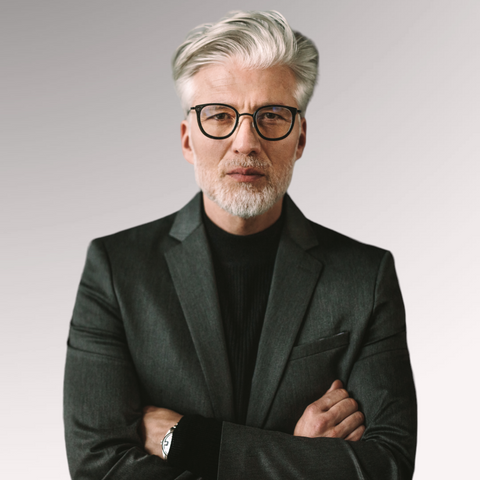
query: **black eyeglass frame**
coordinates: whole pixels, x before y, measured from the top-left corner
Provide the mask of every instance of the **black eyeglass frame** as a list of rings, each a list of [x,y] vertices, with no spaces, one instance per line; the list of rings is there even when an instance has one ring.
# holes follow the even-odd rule
[[[238,125],[241,116],[247,115],[252,117],[255,129],[259,136],[264,139],[270,141],[278,141],[287,137],[291,132],[294,126],[297,113],[301,113],[301,110],[296,108],[283,105],[265,105],[257,109],[253,114],[247,113],[240,113],[231,105],[219,103],[208,103],[191,107],[190,110],[195,110],[197,115],[197,123],[202,133],[209,138],[220,140],[230,137],[235,131]],[[288,109],[292,114],[292,120],[290,128],[286,134],[281,137],[272,139],[264,136],[260,131],[258,127],[256,117],[259,111],[268,107],[279,107]],[[206,132],[203,128],[200,115],[203,108],[208,106],[212,106],[217,105],[231,108],[236,114],[236,119],[235,124],[232,130],[228,135],[221,137],[212,136]]]

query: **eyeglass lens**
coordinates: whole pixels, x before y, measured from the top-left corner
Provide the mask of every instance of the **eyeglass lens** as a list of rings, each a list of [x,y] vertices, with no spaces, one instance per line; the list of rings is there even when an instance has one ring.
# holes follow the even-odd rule
[[[279,106],[268,106],[258,109],[256,116],[256,124],[259,131],[263,136],[269,139],[277,139],[286,135],[289,131],[291,127],[293,119],[292,113],[289,109]],[[235,128],[237,120],[237,112],[230,107],[222,105],[210,105],[205,107],[201,110],[200,119],[202,127],[207,134],[216,137],[224,137],[230,135]]]

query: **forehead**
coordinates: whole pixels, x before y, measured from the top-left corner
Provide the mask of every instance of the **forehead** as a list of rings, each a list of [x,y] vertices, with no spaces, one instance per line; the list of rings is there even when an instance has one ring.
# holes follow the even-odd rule
[[[295,97],[296,82],[295,77],[291,69],[284,65],[271,67],[263,69],[247,69],[233,61],[222,64],[205,66],[194,76],[192,81],[194,105],[205,103],[226,103],[236,107],[256,107],[267,104],[283,104],[296,107],[297,103]]]

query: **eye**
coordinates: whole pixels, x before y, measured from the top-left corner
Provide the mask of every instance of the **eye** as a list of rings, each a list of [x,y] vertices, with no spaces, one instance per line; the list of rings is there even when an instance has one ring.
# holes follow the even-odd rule
[[[263,118],[268,119],[276,119],[281,117],[277,114],[271,112],[267,112],[263,114]]]
[[[228,123],[235,122],[236,115],[234,111],[230,108],[225,106],[218,105],[206,106],[208,107],[203,108],[201,115],[201,122],[224,123]]]
[[[271,123],[276,122],[282,122],[291,121],[285,117],[287,115],[283,115],[283,111],[276,112],[271,110],[270,111],[266,110],[268,111],[260,111],[257,115],[257,121],[260,122],[267,122]]]
[[[220,113],[218,113],[208,118],[211,119],[221,121],[228,120],[232,118],[232,116],[224,112]]]

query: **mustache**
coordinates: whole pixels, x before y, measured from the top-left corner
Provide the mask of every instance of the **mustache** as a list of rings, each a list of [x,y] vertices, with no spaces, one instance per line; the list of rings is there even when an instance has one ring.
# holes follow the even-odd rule
[[[245,156],[243,157],[238,157],[230,159],[225,160],[222,164],[222,169],[229,170],[235,168],[257,168],[265,170],[269,169],[271,165],[270,162],[261,159],[255,156]]]

